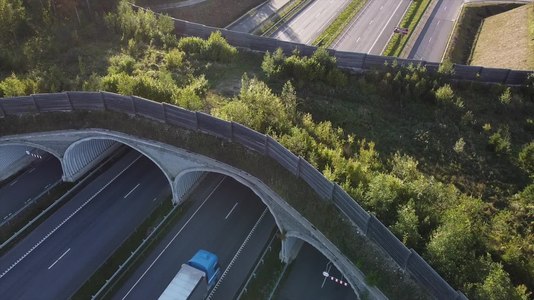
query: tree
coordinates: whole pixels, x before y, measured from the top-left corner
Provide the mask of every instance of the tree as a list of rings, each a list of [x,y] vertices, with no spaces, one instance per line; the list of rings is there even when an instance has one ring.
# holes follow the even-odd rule
[[[518,156],[518,160],[521,167],[524,170],[530,175],[534,175],[534,142],[531,142],[523,146]]]
[[[17,42],[17,33],[22,23],[26,21],[26,12],[21,0],[0,0],[0,40],[2,40],[2,45],[13,45],[10,41]]]
[[[289,80],[284,85],[281,93],[280,98],[285,106],[286,112],[291,123],[295,123],[297,116],[297,98],[295,89]]]
[[[415,210],[413,200],[410,200],[409,202],[401,207],[398,212],[398,216],[397,221],[391,228],[394,233],[399,237],[401,241],[409,247],[418,248],[422,239],[418,229],[420,222]]]
[[[482,223],[483,215],[482,217],[483,202],[479,199],[463,196],[459,200],[459,204],[446,212],[442,225],[433,234],[430,241],[427,245],[427,252],[431,263],[435,267],[454,285],[462,287],[470,283],[480,282],[481,278],[480,271],[483,267],[483,263],[478,257],[485,252],[483,246],[485,238],[484,227]]]
[[[480,299],[493,300],[528,300],[528,295],[523,287],[514,288],[508,273],[504,270],[502,265],[498,263],[492,263],[490,271],[484,280],[483,284],[478,289],[478,295]]]

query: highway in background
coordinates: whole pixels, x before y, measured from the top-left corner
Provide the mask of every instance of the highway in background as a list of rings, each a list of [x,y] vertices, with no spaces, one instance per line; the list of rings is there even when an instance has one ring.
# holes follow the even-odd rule
[[[223,273],[228,269],[227,274],[219,282],[212,292],[211,299],[234,299],[254,265],[255,260],[260,256],[275,226],[273,218],[261,200],[249,189],[231,178],[212,174],[201,185],[203,190],[195,191],[190,207],[186,213],[170,232],[147,258],[134,272],[121,289],[114,295],[112,299],[157,299],[179,270],[182,264],[188,261],[198,249],[204,249],[214,253],[219,257],[219,263]]]
[[[167,199],[170,195],[170,188],[167,180],[159,168],[148,159],[132,149],[102,174],[84,188],[73,198],[0,258],[0,295],[6,299],[67,299],[82,285],[113,252],[143,221],[162,199]]]
[[[37,158],[27,167],[26,171],[15,177],[11,181],[0,188],[0,224],[12,214],[14,214],[21,209],[28,203],[44,191],[48,189],[51,185],[61,179],[62,173],[61,165],[58,159],[50,154],[45,154],[41,159]]]
[[[443,56],[446,48],[449,37],[453,30],[454,24],[460,13],[461,7],[464,2],[463,0],[438,0],[439,2],[436,6],[429,19],[415,43],[408,56],[409,59],[422,60],[433,62],[441,62]]]
[[[350,1],[351,0],[315,0],[285,24],[280,27],[271,37],[281,40],[307,44],[311,44],[316,37],[320,35],[343,10]]]
[[[365,53],[379,55],[381,55],[389,40],[393,33],[394,28],[399,24],[405,12],[412,0],[369,0],[368,4],[362,10],[358,15],[347,27],[336,42],[332,46],[333,49],[341,51]]]

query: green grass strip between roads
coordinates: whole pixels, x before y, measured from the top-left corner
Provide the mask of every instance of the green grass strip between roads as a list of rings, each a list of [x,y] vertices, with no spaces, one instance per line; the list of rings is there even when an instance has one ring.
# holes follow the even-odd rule
[[[425,12],[429,5],[432,0],[415,0],[411,2],[410,6],[401,21],[399,26],[402,28],[408,28],[408,34],[406,35],[394,34],[391,38],[386,47],[382,55],[389,56],[394,56],[398,57],[402,52],[411,35]]]
[[[293,0],[281,8],[275,15],[264,22],[258,29],[254,31],[254,34],[262,36],[269,36],[273,34],[280,26],[284,24],[306,6],[310,1],[308,0]]]
[[[329,47],[338,37],[349,24],[353,18],[357,15],[367,2],[367,0],[352,0],[342,12],[338,16],[328,27],[328,28],[324,31],[313,41],[312,45],[316,46],[320,46]]]

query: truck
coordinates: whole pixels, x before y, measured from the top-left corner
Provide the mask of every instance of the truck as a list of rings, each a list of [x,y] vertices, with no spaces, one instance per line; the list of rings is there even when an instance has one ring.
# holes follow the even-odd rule
[[[158,300],[198,300],[206,298],[209,290],[213,287],[218,280],[221,273],[218,261],[218,257],[214,254],[208,251],[202,249],[197,251],[195,255],[186,263],[181,265],[181,268],[160,296]]]

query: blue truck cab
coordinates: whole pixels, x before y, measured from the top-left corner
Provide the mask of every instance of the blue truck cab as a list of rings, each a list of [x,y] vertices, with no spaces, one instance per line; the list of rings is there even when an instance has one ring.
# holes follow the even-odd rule
[[[210,290],[218,280],[221,272],[220,267],[218,261],[218,257],[214,254],[205,250],[201,250],[196,251],[198,252],[186,263],[190,266],[202,271],[206,274],[206,278],[208,287]]]

